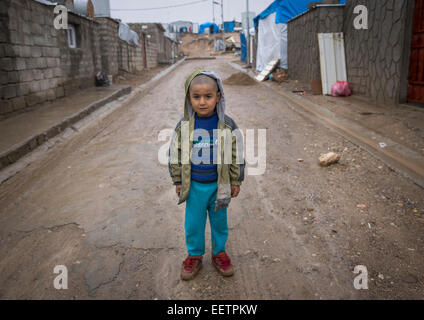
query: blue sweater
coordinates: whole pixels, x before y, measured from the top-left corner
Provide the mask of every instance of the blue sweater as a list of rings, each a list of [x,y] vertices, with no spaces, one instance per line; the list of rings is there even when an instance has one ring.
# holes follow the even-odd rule
[[[195,120],[193,148],[191,163],[191,178],[197,182],[208,183],[214,182],[218,180],[217,165],[213,163],[216,162],[217,141],[213,131],[218,128],[218,116],[215,108],[215,113],[209,117],[199,117],[195,113]],[[205,129],[209,134],[209,136],[202,136],[202,133],[196,132],[196,129]],[[206,157],[210,161],[204,161]],[[206,156],[209,151],[209,157]]]

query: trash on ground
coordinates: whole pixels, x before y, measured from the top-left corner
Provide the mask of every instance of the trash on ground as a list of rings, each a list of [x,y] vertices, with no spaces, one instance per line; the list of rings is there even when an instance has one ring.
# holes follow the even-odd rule
[[[98,86],[109,86],[110,84],[108,76],[103,72],[98,72],[95,77],[95,85]]]
[[[256,80],[260,82],[264,81],[265,80],[269,78],[267,77],[271,74],[278,64],[280,60],[281,59],[275,59],[269,62],[261,73],[255,77]]]
[[[344,81],[338,81],[332,86],[331,91],[331,95],[334,97],[346,96],[350,96],[351,94],[351,90],[349,87],[349,86],[348,82]]]
[[[341,157],[342,156],[333,152],[331,152],[320,156],[319,159],[320,165],[326,167],[327,167],[339,161]]]
[[[288,75],[286,70],[284,69],[278,69],[278,70],[273,72],[270,76],[271,80],[275,81],[279,83],[281,83],[287,80],[288,79]]]
[[[314,95],[321,95],[322,93],[322,84],[321,80],[312,80],[310,83],[311,88],[313,96]]]
[[[387,144],[383,142],[380,142],[379,145],[381,148],[386,148],[387,146]]]

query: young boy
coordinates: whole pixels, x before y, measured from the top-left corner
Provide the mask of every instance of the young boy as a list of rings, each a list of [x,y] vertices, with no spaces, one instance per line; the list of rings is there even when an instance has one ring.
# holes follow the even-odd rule
[[[208,212],[211,227],[212,257],[212,263],[223,276],[231,276],[234,272],[230,259],[224,250],[228,236],[227,209],[232,197],[237,197],[244,177],[243,142],[235,122],[225,114],[225,97],[221,80],[214,72],[197,69],[188,78],[185,85],[185,100],[184,117],[177,125],[170,147],[169,171],[179,197],[179,205],[186,200],[185,221],[185,234],[188,256],[183,263],[181,273],[181,280],[190,280],[196,276],[202,265],[202,259],[205,252],[205,229]]]

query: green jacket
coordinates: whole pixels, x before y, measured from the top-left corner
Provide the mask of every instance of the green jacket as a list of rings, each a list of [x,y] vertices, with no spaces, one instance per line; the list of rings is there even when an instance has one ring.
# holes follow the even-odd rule
[[[175,185],[182,184],[182,189],[179,195],[179,204],[183,203],[187,198],[190,190],[191,176],[191,156],[193,143],[194,123],[195,122],[194,111],[191,105],[188,93],[191,81],[199,74],[204,74],[214,78],[217,82],[221,94],[221,98],[216,107],[218,118],[218,127],[219,137],[217,150],[219,150],[217,167],[218,175],[218,183],[217,198],[215,209],[217,211],[228,206],[231,200],[231,185],[241,185],[244,178],[244,174],[245,162],[243,156],[243,137],[235,122],[229,116],[225,115],[225,96],[221,79],[213,72],[196,69],[188,78],[185,84],[185,97],[184,116],[177,125],[170,145],[169,154],[169,170],[172,180]]]

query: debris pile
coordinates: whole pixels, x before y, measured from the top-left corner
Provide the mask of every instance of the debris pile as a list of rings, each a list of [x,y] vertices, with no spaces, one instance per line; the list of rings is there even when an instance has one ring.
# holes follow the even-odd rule
[[[230,77],[223,81],[224,84],[229,85],[233,85],[246,86],[255,85],[256,83],[251,77],[244,73],[240,72],[239,72],[230,76]]]
[[[278,69],[278,70],[273,72],[270,77],[273,80],[279,83],[281,83],[287,80],[288,79],[288,75],[286,70],[284,69]]]

